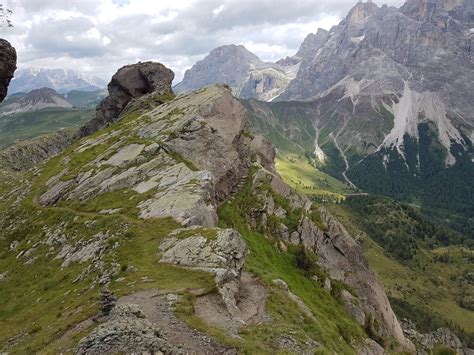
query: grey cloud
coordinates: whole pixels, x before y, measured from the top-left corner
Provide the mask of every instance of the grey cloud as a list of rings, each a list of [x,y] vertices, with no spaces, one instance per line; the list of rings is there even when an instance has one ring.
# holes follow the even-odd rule
[[[19,6],[23,7],[26,12],[31,14],[41,12],[48,10],[71,10],[86,13],[93,14],[96,9],[98,5],[98,1],[90,0],[19,0],[18,3]]]
[[[105,79],[121,65],[138,60],[159,60],[171,66],[179,80],[184,70],[217,46],[232,43],[242,44],[253,43],[260,48],[264,44],[277,48],[282,55],[293,55],[308,32],[316,32],[317,28],[311,28],[306,25],[331,15],[343,18],[357,0],[301,0],[290,2],[286,0],[199,0],[180,10],[163,10],[158,16],[144,8],[142,13],[125,14],[104,23],[100,18],[96,18],[100,0],[19,0],[15,5],[27,19],[39,16],[42,20],[31,27],[19,26],[11,34],[11,39],[18,44],[20,65],[37,62],[46,63],[49,59],[53,67],[57,57],[74,59],[74,63],[83,63],[85,67],[90,68]],[[100,34],[110,39],[111,43],[107,45],[99,38],[88,38],[83,34],[96,27]],[[59,19],[54,16],[54,10],[74,10],[79,17]],[[256,53],[265,60],[276,58],[280,53]],[[378,5],[382,2],[398,6],[402,4],[403,0],[376,1]],[[176,11],[176,16],[170,20],[158,20],[171,14]],[[128,0],[113,0],[126,8]],[[222,9],[216,16],[213,11],[222,5]],[[304,24],[307,31],[300,30]]]
[[[64,20],[47,20],[33,24],[26,40],[26,44],[32,47],[34,51],[37,55],[48,55],[52,56],[59,55],[69,55],[75,58],[100,56],[106,52],[106,47],[100,38],[88,37],[87,33],[92,30],[97,30],[92,22],[85,18],[73,18]]]

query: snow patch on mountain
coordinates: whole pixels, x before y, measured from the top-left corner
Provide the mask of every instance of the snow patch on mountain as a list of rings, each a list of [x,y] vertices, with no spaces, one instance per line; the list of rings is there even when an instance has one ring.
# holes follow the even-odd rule
[[[381,147],[396,148],[400,155],[404,157],[403,145],[405,134],[418,140],[419,139],[418,128],[419,123],[430,121],[436,125],[440,143],[446,148],[447,152],[446,165],[450,166],[455,163],[455,159],[450,151],[452,141],[463,145],[464,141],[460,133],[452,124],[448,118],[445,106],[436,93],[432,92],[418,92],[411,89],[407,81],[405,81],[403,94],[401,96],[398,103],[394,103],[390,105],[385,104],[385,108],[394,114],[394,127],[385,138]]]

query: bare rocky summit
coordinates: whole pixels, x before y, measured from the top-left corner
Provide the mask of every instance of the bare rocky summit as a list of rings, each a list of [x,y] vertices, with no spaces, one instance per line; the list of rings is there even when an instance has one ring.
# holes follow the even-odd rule
[[[3,39],[0,39],[0,103],[6,97],[9,84],[14,75],[16,68],[16,63],[17,57],[16,52],[9,42]]]
[[[234,95],[241,98],[254,98],[269,101],[278,96],[295,76],[299,64],[299,60],[290,59],[289,61],[276,63],[267,63],[262,61],[254,54],[249,51],[242,45],[225,45],[217,48],[210,52],[205,58],[194,65],[191,69],[187,70],[182,81],[173,88],[178,93],[188,92],[199,89],[211,84],[225,84],[230,86]]]

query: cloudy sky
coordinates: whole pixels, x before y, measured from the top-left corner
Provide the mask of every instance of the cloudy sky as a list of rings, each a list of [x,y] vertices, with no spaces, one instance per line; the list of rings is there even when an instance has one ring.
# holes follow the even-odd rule
[[[14,28],[0,28],[0,36],[10,41],[18,50],[19,68],[32,67],[65,68],[78,70],[95,75],[107,80],[121,66],[139,61],[152,60],[160,61],[176,72],[176,82],[180,80],[185,70],[217,46],[233,43],[244,45],[264,60],[275,61],[288,55],[293,55],[307,34],[316,31],[319,27],[328,29],[341,20],[357,0],[135,0],[0,0],[5,5],[14,12],[10,19],[14,23]],[[379,5],[386,4],[400,7],[404,0],[374,0]]]

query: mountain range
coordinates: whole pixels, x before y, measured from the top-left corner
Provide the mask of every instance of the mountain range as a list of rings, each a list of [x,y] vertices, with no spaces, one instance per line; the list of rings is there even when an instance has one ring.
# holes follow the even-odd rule
[[[318,166],[353,187],[418,202],[425,206],[433,206],[467,216],[473,213],[474,191],[470,182],[474,180],[474,152],[472,146],[474,135],[474,92],[471,85],[474,80],[474,62],[471,43],[474,38],[474,0],[408,0],[400,9],[385,5],[380,7],[371,2],[358,2],[343,21],[329,31],[321,30],[307,36],[296,55],[280,62],[293,64],[298,71],[295,78],[285,81],[286,86],[279,88],[280,95],[271,98],[272,103],[252,101],[245,104],[252,111],[253,121],[281,149],[285,149],[281,136],[290,138],[290,143],[315,156]],[[215,51],[188,71],[183,81],[177,88],[188,87],[196,88],[207,82],[221,82],[229,85],[240,98],[254,98],[264,102],[265,96],[251,95],[235,89],[237,82],[253,83],[250,87],[258,86],[247,64],[242,65],[243,70],[232,71],[239,56],[223,57],[227,47]],[[256,58],[248,53],[240,63],[247,63]],[[215,60],[216,53],[220,53],[219,60]]]
[[[51,88],[60,93],[66,93],[73,90],[84,91],[94,91],[105,88],[107,83],[100,78],[84,74],[74,70],[62,69],[32,68],[26,68],[17,70],[14,77],[11,82],[7,93],[10,95],[20,92],[27,93],[32,90],[46,87]]]
[[[174,72],[159,62],[142,62],[121,67],[112,77],[106,91],[57,91],[48,87],[10,95],[0,107],[0,148],[0,178],[0,353],[42,353],[275,354],[472,354],[474,345],[474,291],[473,276],[474,216],[473,110],[471,41],[473,34],[474,0],[409,0],[400,8],[358,2],[338,26],[308,35],[295,55],[269,64],[239,45],[220,46],[186,72],[182,82],[172,88]],[[8,73],[4,84],[0,79],[0,93],[4,93],[15,66],[12,48],[0,40],[0,73]],[[30,140],[10,144],[17,136]]]
[[[189,92],[214,83],[223,83],[230,86],[234,95],[241,98],[253,98],[266,101],[271,101],[279,96],[287,86],[296,76],[299,65],[299,61],[280,61],[276,63],[270,63],[261,61],[257,56],[249,51],[243,45],[227,45],[215,49],[208,54],[203,60],[198,62],[189,70],[187,70],[182,81],[173,88],[175,92],[180,93]]]

